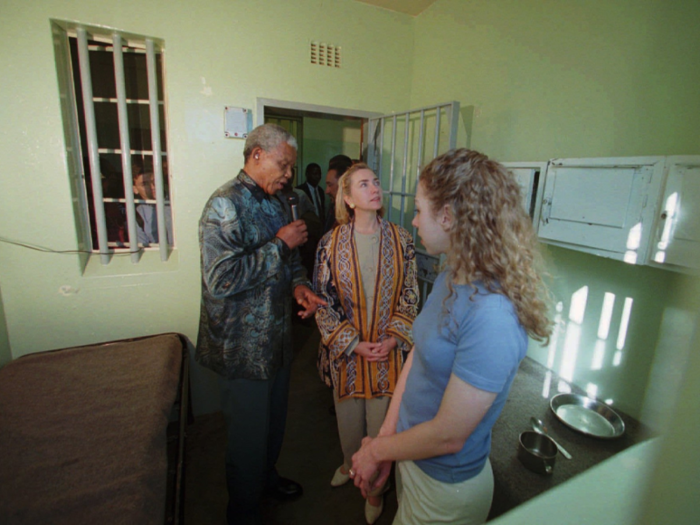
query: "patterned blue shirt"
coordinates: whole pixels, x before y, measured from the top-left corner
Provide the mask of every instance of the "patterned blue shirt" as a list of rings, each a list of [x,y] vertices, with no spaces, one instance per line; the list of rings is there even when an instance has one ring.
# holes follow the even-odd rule
[[[297,250],[291,250],[276,234],[288,221],[278,200],[268,195],[242,170],[238,176],[215,191],[205,206],[199,223],[199,239],[201,252],[202,296],[199,332],[195,357],[199,363],[229,379],[241,378],[259,380],[270,379],[279,368],[290,365],[292,358],[291,317],[293,309],[292,294],[294,287],[301,284],[311,285],[308,281]]]

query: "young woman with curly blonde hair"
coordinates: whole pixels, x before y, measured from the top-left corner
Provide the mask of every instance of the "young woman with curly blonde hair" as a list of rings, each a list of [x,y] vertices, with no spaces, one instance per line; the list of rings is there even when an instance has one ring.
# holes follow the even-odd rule
[[[475,151],[458,148],[436,158],[421,171],[416,198],[416,215],[413,222],[428,253],[446,255],[446,267],[438,277],[413,328],[415,346],[405,365],[383,425],[376,439],[366,438],[360,451],[353,458],[353,478],[364,493],[388,477],[392,461],[398,461],[399,507],[394,524],[454,523],[473,524],[486,522],[493,494],[493,476],[489,460],[492,428],[503,408],[516,372],[527,351],[528,337],[546,343],[551,332],[546,291],[537,268],[539,258],[536,238],[530,219],[521,204],[520,190],[514,178],[502,165]]]

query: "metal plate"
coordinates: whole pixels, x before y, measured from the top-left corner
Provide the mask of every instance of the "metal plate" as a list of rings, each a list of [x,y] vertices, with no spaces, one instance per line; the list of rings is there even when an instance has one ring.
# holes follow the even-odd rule
[[[563,423],[573,429],[589,436],[608,439],[617,438],[624,434],[625,426],[621,417],[608,405],[581,395],[573,394],[559,394],[550,399],[550,406],[556,417]]]

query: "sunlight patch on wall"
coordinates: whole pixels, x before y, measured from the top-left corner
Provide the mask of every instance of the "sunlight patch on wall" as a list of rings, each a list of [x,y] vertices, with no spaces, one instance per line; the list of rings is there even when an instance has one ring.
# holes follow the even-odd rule
[[[674,224],[675,220],[676,211],[678,203],[678,193],[676,191],[667,198],[665,208],[662,217],[664,220],[664,226],[660,241],[657,246],[658,250],[654,256],[654,261],[662,264],[665,260],[666,251],[668,247],[672,232],[672,228]]]
[[[617,350],[614,355],[612,365],[617,368],[621,364],[623,355],[623,350],[625,346],[626,339],[631,313],[633,302],[632,298],[626,297],[624,305],[616,345]]]
[[[633,298],[627,297],[624,304],[620,327],[618,335],[616,347],[618,350],[622,350],[624,348],[630,319],[633,302]]]
[[[552,374],[551,370],[547,370],[544,381],[542,395],[543,398],[548,399],[551,390],[551,386]]]
[[[604,298],[598,330],[597,337],[604,340],[608,337],[615,299],[615,295],[606,291]]]
[[[591,370],[599,370],[603,368],[606,349],[606,341],[609,334],[612,317],[615,301],[615,294],[607,292],[605,292],[597,334],[598,340],[595,345],[591,365]]]
[[[604,340],[598,340],[596,343],[591,364],[591,370],[602,370],[605,356],[606,344]]]
[[[584,286],[572,294],[571,304],[569,314],[569,319],[579,325],[583,323],[584,316],[587,302],[588,290],[588,286]]]
[[[642,223],[640,222],[633,226],[630,230],[628,237],[626,248],[629,250],[637,250],[639,249],[642,233]]]
[[[565,323],[562,320],[562,314],[564,307],[563,302],[559,301],[556,305],[555,309],[556,311],[553,322],[554,327],[548,348],[546,367],[549,370],[553,369],[559,335],[560,332]],[[545,376],[543,387],[542,396],[548,399],[551,388],[552,373],[548,371]]]
[[[620,365],[622,361],[622,352],[623,351],[620,350],[616,351],[613,357],[613,361],[612,363],[614,367],[616,367]]]
[[[641,242],[642,232],[642,223],[640,222],[631,228],[628,237],[626,246],[627,250],[624,256],[624,261],[630,264],[635,264],[638,258],[638,250]]]
[[[572,294],[572,298],[569,313],[569,322],[566,328],[562,361],[559,372],[560,376],[567,381],[573,381],[573,376],[577,359],[582,332],[582,327],[588,296],[588,286],[584,286]]]
[[[570,322],[567,327],[564,344],[564,351],[559,373],[562,378],[568,381],[573,381],[573,377],[577,358],[582,331],[582,327],[576,323]]]

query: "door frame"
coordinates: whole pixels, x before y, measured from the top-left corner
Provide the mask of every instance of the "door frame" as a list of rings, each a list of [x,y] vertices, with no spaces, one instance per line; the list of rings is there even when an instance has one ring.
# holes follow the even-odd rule
[[[311,104],[300,102],[257,97],[256,102],[257,108],[255,118],[256,126],[262,125],[264,121],[265,107],[272,107],[316,113],[332,115],[355,117],[364,119],[377,118],[383,114],[379,112],[374,112],[344,108]]]

